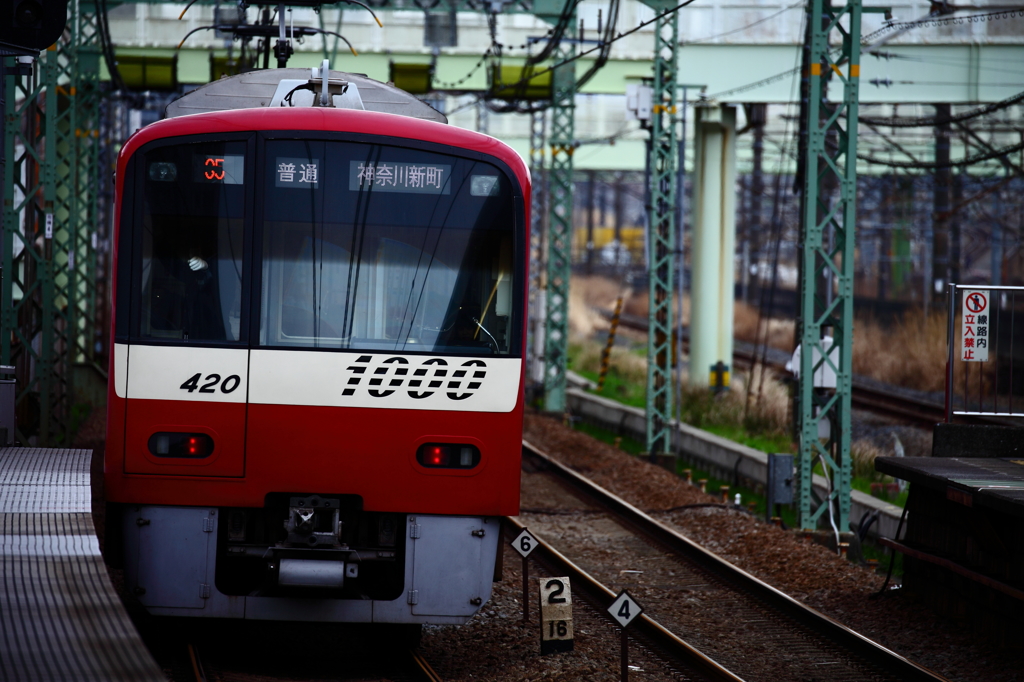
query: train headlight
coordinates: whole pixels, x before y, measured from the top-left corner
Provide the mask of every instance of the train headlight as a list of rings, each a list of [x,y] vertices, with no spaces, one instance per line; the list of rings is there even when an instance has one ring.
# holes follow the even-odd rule
[[[196,433],[158,432],[152,435],[148,442],[149,451],[157,457],[198,459],[210,456],[214,449],[214,441],[208,434]]]
[[[422,466],[432,468],[470,469],[478,465],[480,461],[480,450],[473,445],[463,444],[425,443],[417,449],[417,460]]]

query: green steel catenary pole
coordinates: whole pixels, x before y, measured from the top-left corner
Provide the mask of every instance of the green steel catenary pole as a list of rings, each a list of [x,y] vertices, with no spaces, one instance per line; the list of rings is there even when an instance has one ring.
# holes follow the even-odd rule
[[[670,433],[673,395],[671,373],[673,330],[673,260],[675,256],[675,243],[677,143],[676,118],[677,84],[678,13],[674,13],[655,22],[654,78],[653,83],[650,159],[650,213],[648,242],[649,314],[646,415],[647,450],[652,461],[656,461],[657,455],[670,452],[671,444]]]
[[[809,99],[804,124],[808,130],[802,223],[801,305],[799,333],[801,344],[798,409],[799,453],[799,507],[801,528],[813,530],[824,517],[837,532],[848,532],[851,482],[850,434],[852,375],[854,242],[856,210],[856,155],[861,16],[861,0],[852,0],[844,6],[834,7],[825,0],[812,0],[810,18]],[[819,463],[831,483],[831,492],[815,509],[812,501],[813,473]],[[830,104],[824,98],[828,78],[838,80],[843,89],[842,103]],[[835,387],[815,386],[814,375],[826,375],[835,372]],[[841,50],[830,50],[829,38],[833,31],[841,33]],[[829,425],[828,438],[819,437],[819,421]],[[832,338],[834,345],[827,347],[825,336]]]
[[[573,209],[573,174],[575,91],[575,61],[553,69],[552,78],[552,97],[549,141],[551,153],[548,188],[549,216],[547,239],[547,266],[545,364],[545,410],[562,413],[566,407],[566,384],[568,329],[568,306],[571,271],[571,248]],[[574,32],[567,29],[565,39],[553,56],[557,64],[575,54]],[[569,25],[576,24],[573,18]]]

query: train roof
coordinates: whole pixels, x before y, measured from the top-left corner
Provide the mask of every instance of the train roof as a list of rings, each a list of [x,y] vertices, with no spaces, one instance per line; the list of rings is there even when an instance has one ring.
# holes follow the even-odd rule
[[[315,99],[323,87],[320,69],[298,68],[283,68],[252,71],[220,79],[195,89],[169,104],[166,109],[166,117],[173,118],[192,114],[245,109],[276,108],[299,108],[316,107]],[[332,102],[326,107],[387,113],[447,124],[447,117],[414,96],[391,85],[374,80],[364,75],[330,70],[328,81]]]

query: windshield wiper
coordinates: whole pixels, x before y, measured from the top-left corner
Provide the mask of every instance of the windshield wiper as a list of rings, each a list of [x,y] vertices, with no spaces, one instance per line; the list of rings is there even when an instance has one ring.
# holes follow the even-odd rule
[[[494,344],[495,348],[495,354],[498,354],[500,352],[499,347],[495,339],[491,333],[484,327],[476,317],[472,317],[473,322],[478,326],[480,330],[484,331]]]

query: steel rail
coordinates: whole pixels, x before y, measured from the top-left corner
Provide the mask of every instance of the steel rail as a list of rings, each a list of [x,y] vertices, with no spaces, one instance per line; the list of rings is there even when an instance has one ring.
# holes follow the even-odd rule
[[[737,590],[747,593],[790,620],[821,635],[853,655],[898,677],[902,680],[934,682],[945,678],[880,645],[833,619],[805,605],[716,555],[617,496],[554,460],[526,441],[523,441],[523,455],[538,464],[540,468],[555,475],[560,480],[604,508],[653,541],[671,550],[682,559],[715,576]]]
[[[647,615],[642,613],[630,624],[629,635],[642,643],[657,654],[665,656],[668,663],[679,666],[695,679],[707,680],[711,682],[744,682],[738,677],[696,649]],[[562,575],[570,577],[573,591],[593,607],[599,616],[607,618],[608,622],[620,627],[606,611],[616,597],[615,593],[543,540],[537,537],[537,544],[529,556],[553,575]],[[505,517],[504,535],[510,542],[526,527],[515,518]]]
[[[945,421],[945,409],[942,404],[912,397],[897,395],[868,385],[863,381],[855,377],[853,381],[852,403],[854,407],[880,415],[899,418],[921,427],[931,428],[937,423]],[[736,366],[748,369],[761,360],[754,353],[734,349],[733,360]],[[620,315],[620,326],[647,333],[648,329],[646,320],[634,316]],[[998,424],[1007,424],[1006,420],[1002,420],[998,417],[968,415],[978,422]],[[783,363],[768,360],[765,364],[772,369],[779,371],[787,371]],[[688,348],[688,335],[684,334],[683,342],[684,350]],[[610,312],[605,310],[597,310],[603,317],[609,317]]]
[[[409,651],[412,661],[412,669],[426,682],[443,682],[443,678],[439,675],[419,652],[415,650]]]

